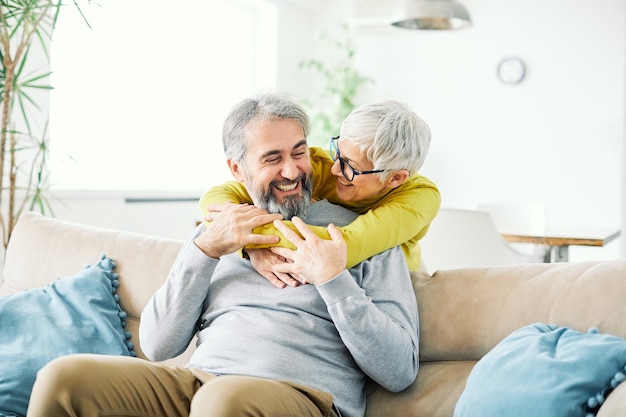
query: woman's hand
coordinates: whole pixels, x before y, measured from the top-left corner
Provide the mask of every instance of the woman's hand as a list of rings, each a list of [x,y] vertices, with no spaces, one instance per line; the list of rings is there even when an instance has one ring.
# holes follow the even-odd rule
[[[280,264],[287,262],[286,259],[281,256],[274,253],[268,249],[244,249],[249,258],[254,269],[271,283],[278,288],[285,288],[287,285],[295,287],[301,284],[299,282],[287,273],[273,271],[273,265]]]
[[[285,258],[286,262],[272,266],[274,273],[288,274],[302,283],[310,283],[316,285],[329,281],[345,269],[347,257],[347,247],[342,234],[332,223],[327,227],[331,240],[319,238],[299,217],[293,217],[292,221],[303,238],[279,221],[273,221],[274,225],[284,236],[288,240],[295,245],[296,250],[279,247],[269,248],[272,252]]]

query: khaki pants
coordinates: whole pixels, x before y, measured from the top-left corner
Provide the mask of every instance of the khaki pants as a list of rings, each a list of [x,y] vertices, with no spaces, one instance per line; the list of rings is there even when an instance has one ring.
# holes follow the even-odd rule
[[[49,363],[38,373],[31,397],[27,417],[219,417],[289,417],[293,416],[320,417],[336,417],[332,404],[332,395],[312,388],[287,382],[244,376],[216,376],[199,370],[168,366],[135,358],[99,355],[79,354],[59,358]]]

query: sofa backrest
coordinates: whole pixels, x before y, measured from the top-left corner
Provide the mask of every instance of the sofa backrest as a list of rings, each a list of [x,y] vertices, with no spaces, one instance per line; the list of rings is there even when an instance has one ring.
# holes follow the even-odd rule
[[[120,286],[118,290],[121,305],[128,315],[127,322],[127,330],[131,332],[138,356],[145,357],[141,350],[138,332],[139,315],[153,293],[165,280],[177,254],[182,245],[180,241],[101,228],[73,223],[51,218],[32,212],[26,212],[20,218],[12,235],[5,257],[2,288],[0,286],[0,296],[18,291],[40,287],[51,282],[55,279],[73,275],[88,265],[96,263],[104,253],[118,264],[116,270],[120,277]],[[184,362],[189,352],[172,363]]]
[[[420,360],[427,361],[478,360],[501,340],[516,329],[535,322],[553,323],[583,331],[595,326],[602,332],[626,338],[626,258],[608,261],[578,263],[534,264],[436,271],[432,276],[424,271],[411,273],[418,303],[420,318]],[[139,316],[148,299],[165,280],[182,244],[180,241],[72,223],[27,212],[22,215],[16,227],[7,250],[4,268],[4,281],[0,290],[0,295],[42,286],[58,278],[73,275],[82,268],[98,261],[103,253],[117,262],[117,271],[120,276],[120,303],[128,314],[127,329],[132,333],[138,355],[143,358],[138,333]],[[184,364],[194,348],[193,343],[186,353],[169,362]]]
[[[428,361],[478,360],[510,333],[524,326],[538,322],[567,326],[585,333],[594,326],[602,333],[607,333],[626,338],[626,258],[594,262],[543,263],[481,268],[437,271],[431,276],[421,273],[411,273],[417,297],[420,317],[420,360]]]

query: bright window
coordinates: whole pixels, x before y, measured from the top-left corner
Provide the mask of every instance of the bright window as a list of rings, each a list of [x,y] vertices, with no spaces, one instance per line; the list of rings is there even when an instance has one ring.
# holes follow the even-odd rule
[[[224,161],[221,139],[221,128],[225,115],[235,102],[262,89],[275,88],[276,74],[277,13],[274,6],[266,0],[179,0],[175,2],[160,0],[113,1],[85,7],[91,30],[75,11],[68,7],[61,12],[52,47],[51,62],[53,72],[51,100],[51,176],[53,187],[64,189],[199,190],[231,178]]]

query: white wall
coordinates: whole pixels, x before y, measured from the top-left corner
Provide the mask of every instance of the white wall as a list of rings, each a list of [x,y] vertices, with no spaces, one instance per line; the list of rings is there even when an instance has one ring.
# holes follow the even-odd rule
[[[182,240],[186,239],[196,226],[196,222],[202,218],[198,203],[201,193],[184,192],[120,191],[55,191],[55,198],[51,200],[55,218],[61,219],[84,224]]]
[[[505,201],[529,201],[546,203],[552,223],[561,226],[618,227],[626,225],[626,198],[622,193],[626,187],[625,110],[626,4],[621,0],[508,0],[500,2],[484,0],[460,0],[467,6],[474,22],[473,28],[451,32],[408,31],[392,28],[355,31],[358,70],[378,81],[361,94],[361,102],[391,98],[406,101],[429,123],[434,134],[431,152],[422,172],[440,185],[444,206],[472,208],[482,202]],[[299,61],[323,53],[315,41],[314,31],[336,28],[339,21],[354,22],[359,12],[375,10],[382,21],[395,2],[386,0],[335,0],[331,1],[275,0],[281,7],[279,29],[278,88],[313,98],[317,96],[316,86],[298,66]],[[58,216],[125,228],[146,229],[154,234],[175,237],[188,226],[178,224],[179,215],[194,223],[198,215],[194,205],[179,210],[170,205],[144,207],[145,215],[137,212],[139,206],[133,206],[130,224],[127,212],[120,209],[98,212],[98,204],[85,203],[95,212],[79,215],[80,209],[63,212]],[[507,55],[518,55],[526,61],[528,73],[526,79],[518,86],[504,85],[497,80],[495,72],[499,59]],[[570,260],[608,259],[626,255],[626,235],[603,248],[570,248]]]
[[[543,202],[547,207],[551,222],[558,226],[620,227],[623,221],[624,157],[624,113],[626,26],[626,4],[621,0],[510,0],[499,2],[487,0],[460,0],[468,8],[474,24],[472,28],[459,31],[411,31],[400,29],[356,30],[357,64],[361,71],[378,81],[360,96],[362,102],[391,98],[408,102],[431,126],[433,134],[431,152],[422,171],[440,186],[444,206],[470,208],[484,202],[509,201]],[[503,85],[496,77],[496,65],[506,55],[517,55],[527,63],[527,77],[520,85]],[[620,242],[612,242],[604,248],[570,248],[570,259],[579,260],[612,258],[626,255],[625,235]],[[354,24],[373,10],[383,20],[393,7],[393,1],[355,0],[349,17]],[[340,16],[328,16],[329,23]]]

